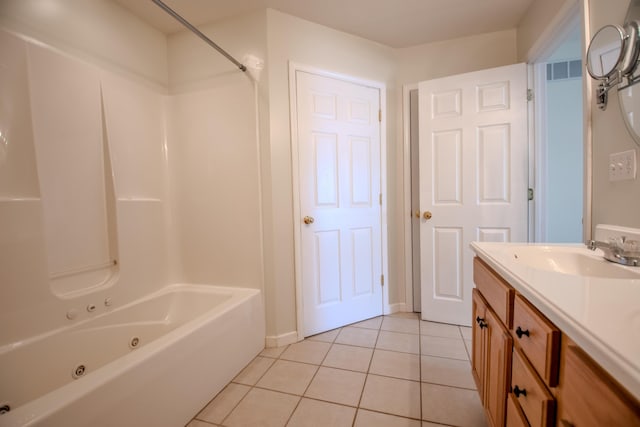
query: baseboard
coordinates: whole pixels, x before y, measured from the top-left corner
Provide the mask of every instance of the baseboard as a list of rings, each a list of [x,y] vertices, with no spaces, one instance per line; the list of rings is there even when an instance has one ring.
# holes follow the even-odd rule
[[[265,347],[270,348],[279,347],[287,345],[292,344],[298,341],[298,335],[297,331],[294,331],[275,336],[265,336]]]
[[[402,312],[407,312],[405,303],[398,303],[394,304],[390,304],[385,307],[385,315],[397,313]]]

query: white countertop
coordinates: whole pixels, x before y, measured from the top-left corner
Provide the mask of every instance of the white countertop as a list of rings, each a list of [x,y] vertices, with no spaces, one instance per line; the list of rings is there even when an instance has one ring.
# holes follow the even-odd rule
[[[560,269],[533,267],[514,256],[519,250],[524,252],[529,247],[548,248],[561,247],[584,256],[596,257],[599,261],[599,251],[591,252],[583,245],[541,245],[521,243],[506,243],[472,242],[472,250],[536,307],[564,333],[580,346],[636,398],[640,400],[640,271],[640,267],[626,267],[610,264],[617,268],[635,269],[632,273],[639,272],[639,279],[615,279],[599,277],[589,277],[562,273]]]

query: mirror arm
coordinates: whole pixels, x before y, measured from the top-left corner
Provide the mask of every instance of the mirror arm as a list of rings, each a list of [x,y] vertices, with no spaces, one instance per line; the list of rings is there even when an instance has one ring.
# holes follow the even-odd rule
[[[607,78],[601,81],[597,88],[596,95],[596,102],[599,109],[604,111],[606,109],[608,101],[608,93],[611,89],[619,84],[623,82],[622,76],[620,71],[617,71],[612,78]]]

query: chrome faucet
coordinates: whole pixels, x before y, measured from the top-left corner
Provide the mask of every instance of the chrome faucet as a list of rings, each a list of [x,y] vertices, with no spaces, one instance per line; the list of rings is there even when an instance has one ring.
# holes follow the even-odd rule
[[[630,266],[640,266],[640,241],[627,239],[626,236],[621,236],[616,238],[612,238],[607,242],[592,240],[588,240],[586,243],[587,248],[594,251],[599,247],[603,252],[606,260],[620,264]]]

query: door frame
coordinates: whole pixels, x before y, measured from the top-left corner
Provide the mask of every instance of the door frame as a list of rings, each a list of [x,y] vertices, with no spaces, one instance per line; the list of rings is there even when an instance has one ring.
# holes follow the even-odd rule
[[[535,238],[534,242],[541,236],[537,226],[541,224],[540,212],[541,206],[537,201],[539,192],[543,191],[544,183],[541,179],[545,179],[539,173],[539,168],[546,166],[541,164],[544,146],[541,142],[541,137],[545,131],[545,122],[540,120],[542,103],[544,94],[538,80],[543,78],[541,74],[539,64],[559,43],[567,35],[567,28],[578,20],[578,24],[581,28],[582,40],[582,50],[583,56],[591,36],[588,23],[589,9],[588,2],[582,2],[576,0],[565,2],[561,8],[539,37],[535,43],[527,53],[526,60],[530,67],[532,78],[531,82],[534,93],[534,109],[532,127],[530,134],[532,147],[530,161],[530,176],[533,170],[530,183],[535,187],[534,210],[530,224],[534,224],[534,230],[530,230],[530,236]],[[583,165],[583,240],[591,240],[592,226],[592,134],[591,130],[592,92],[592,79],[583,74]]]
[[[412,218],[412,200],[411,179],[413,171],[411,167],[411,141],[410,128],[411,124],[410,93],[413,90],[418,90],[418,83],[403,84],[402,103],[403,137],[403,175],[404,213],[401,217],[403,222],[404,238],[405,268],[405,308],[409,311],[413,311],[414,304],[413,285],[414,279],[413,275]]]
[[[386,87],[384,83],[333,72],[311,66],[289,61],[289,94],[291,141],[292,187],[294,236],[294,257],[296,304],[297,337],[298,341],[304,340],[304,311],[302,273],[302,263],[301,224],[299,220],[301,217],[299,171],[299,148],[297,119],[298,111],[297,107],[296,72],[300,71],[373,88],[379,90],[381,115],[380,128],[380,186],[382,194],[381,215],[381,267],[385,280],[382,296],[382,314],[390,314],[389,293],[388,257],[387,172],[387,137],[386,114]]]
[[[403,210],[400,217],[403,224],[404,248],[405,303],[407,307],[413,307],[413,296],[412,285],[413,281],[411,249],[411,180],[410,139],[409,127],[410,125],[409,92],[418,87],[418,83],[403,84],[402,102],[403,138]],[[555,40],[568,22],[579,13],[582,32],[583,52],[591,37],[590,28],[584,23],[588,22],[589,10],[588,2],[582,2],[575,0],[566,2],[541,34],[536,42],[527,53],[525,60],[528,64],[533,64]],[[592,238],[592,136],[591,128],[592,94],[592,81],[588,78],[583,78],[583,124],[584,146],[584,189],[583,212],[583,236],[587,240]],[[529,131],[530,175],[530,184],[534,183],[535,160],[533,155],[537,122],[533,111],[534,106],[529,105],[529,123],[532,124]],[[529,225],[533,224],[535,220],[533,212],[534,205],[530,204],[529,210],[530,214]],[[529,229],[529,239],[531,242],[535,230]],[[529,68],[528,79],[532,78],[531,68]]]

